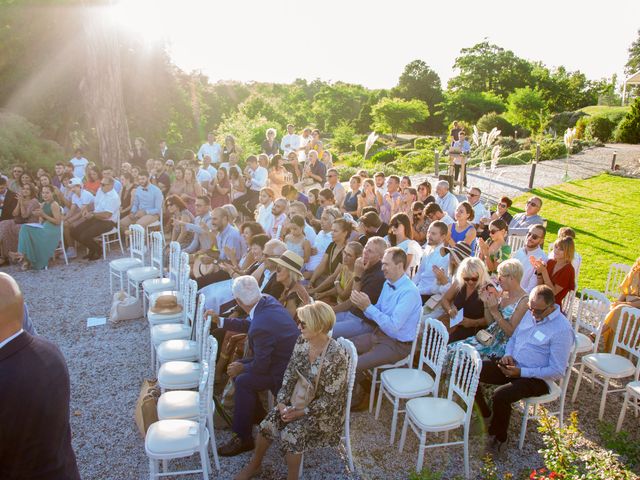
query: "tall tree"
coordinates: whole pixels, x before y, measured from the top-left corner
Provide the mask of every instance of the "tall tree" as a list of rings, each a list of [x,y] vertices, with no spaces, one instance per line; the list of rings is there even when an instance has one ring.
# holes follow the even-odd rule
[[[427,105],[423,102],[419,100],[405,100],[397,98],[383,98],[380,102],[373,107],[371,115],[374,121],[372,127],[375,131],[391,133],[395,139],[400,132],[409,132],[416,123],[425,120],[429,115],[429,111]]]
[[[439,110],[439,106],[443,100],[443,94],[439,75],[433,70],[422,60],[414,60],[407,65],[399,79],[397,87],[393,90],[392,95],[409,100],[414,99],[420,100],[426,103],[431,114],[424,122],[419,122],[414,125],[414,128],[421,133],[441,133],[443,126],[443,117]]]
[[[627,63],[625,65],[625,74],[631,75],[640,71],[640,30],[638,30],[638,37],[631,45],[628,50],[629,56]]]
[[[94,9],[87,7],[83,25],[86,39],[86,74],[80,85],[80,89],[87,107],[88,114],[94,127],[98,141],[99,153],[102,165],[119,169],[121,164],[129,159],[131,148],[128,123],[124,106],[123,95],[120,53],[117,32],[112,24],[102,15]]]

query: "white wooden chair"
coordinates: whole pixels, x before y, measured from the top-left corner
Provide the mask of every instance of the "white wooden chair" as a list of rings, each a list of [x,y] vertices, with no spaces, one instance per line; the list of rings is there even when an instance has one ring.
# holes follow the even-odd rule
[[[578,300],[578,306],[575,325],[576,345],[577,355],[582,355],[588,353],[595,353],[598,347],[605,319],[609,309],[609,301],[606,296],[602,293],[592,289],[583,289]],[[572,370],[578,373],[578,368],[581,363],[581,359],[578,363],[574,362]],[[581,330],[582,330],[588,333],[582,333]]]
[[[355,383],[358,355],[355,346],[350,340],[341,337],[336,340],[345,350],[348,356],[347,391],[343,435],[341,439],[345,446],[349,468],[352,473],[354,470],[354,466],[350,438],[350,411],[353,389]],[[300,465],[299,478],[302,478],[303,473],[304,453]]]
[[[625,394],[622,407],[619,416],[616,428],[616,432],[619,432],[621,430],[624,420],[627,407],[630,402],[632,402],[634,407],[635,413],[635,417],[637,418],[639,413],[640,407],[640,382],[638,379],[638,369],[635,376],[635,380],[627,384],[625,390]]]
[[[609,298],[617,299],[620,294],[620,286],[625,277],[631,270],[631,266],[625,264],[615,263],[611,263],[608,274],[604,294]]]
[[[573,323],[573,308],[574,302],[576,298],[576,290],[570,290],[565,296],[562,301],[561,309],[562,311],[570,322]]]
[[[202,393],[201,391],[183,390],[174,390],[163,393],[158,400],[157,406],[158,420],[175,419],[197,420],[199,412],[199,398]],[[218,471],[220,470],[219,460],[217,450],[213,417],[214,408],[213,395],[216,359],[218,347],[217,342],[212,335],[207,338],[206,354],[202,362],[207,364],[208,375],[206,387],[206,395],[209,402],[207,410],[207,426],[210,436],[210,445],[213,453],[215,466]]]
[[[184,306],[184,300],[186,297],[186,290],[188,286],[190,270],[189,261],[182,263],[179,286],[179,290],[173,290],[154,293],[150,295],[149,302],[149,307],[146,312],[148,322],[150,327],[165,323],[179,323],[183,322],[184,311],[176,313],[155,313],[150,310],[154,306],[158,298],[163,295],[174,295],[178,304]],[[189,255],[183,252],[184,257]]]
[[[142,282],[148,279],[158,278],[162,276],[163,272],[163,251],[164,245],[162,235],[158,232],[153,232],[151,236],[151,241],[150,248],[151,252],[150,259],[150,266],[135,267],[127,271],[127,290],[130,295],[132,286],[135,292],[135,296],[138,300]]]
[[[114,260],[109,263],[110,277],[110,292],[113,292],[113,277],[119,279],[120,285],[120,290],[124,290],[124,281],[127,271],[132,268],[144,266],[145,250],[145,235],[144,228],[136,224],[132,224],[129,228],[129,233],[130,243],[129,248],[130,256]]]
[[[147,312],[147,302],[151,294],[158,292],[174,290],[179,289],[180,274],[182,258],[180,244],[174,241],[169,244],[169,266],[168,275],[166,278],[163,271],[160,277],[147,279],[142,282],[143,296],[143,312]]]
[[[145,451],[149,459],[150,479],[168,476],[202,473],[203,479],[208,480],[211,468],[208,453],[208,446],[211,435],[207,427],[207,419],[212,402],[207,387],[210,375],[208,364],[202,363],[199,377],[198,410],[197,420],[181,419],[163,419],[152,424],[147,431],[145,439]],[[167,472],[166,463],[173,459],[189,457],[195,454],[199,454],[202,469],[171,472]],[[159,463],[161,459],[163,466],[161,473]]]
[[[124,256],[124,251],[123,244],[121,236],[120,223],[120,215],[118,211],[116,226],[108,232],[105,232],[100,235],[101,242],[102,244],[103,260],[106,260],[107,249],[110,251],[110,245],[115,243],[119,244],[121,252]]]
[[[148,242],[150,242],[150,239],[152,232],[156,231],[160,233],[162,237],[164,243],[164,235],[163,212],[163,208],[161,208],[159,214],[159,220],[155,221],[145,227],[145,234]],[[164,200],[163,203],[164,205]]]
[[[64,260],[66,266],[67,264],[68,266],[68,260],[64,239],[64,222],[65,221],[61,220],[60,227],[60,240],[58,248],[57,247],[54,253],[54,257],[56,252],[60,252]],[[45,267],[45,271],[47,269],[46,265]]]
[[[519,250],[525,245],[526,241],[526,234],[522,235],[516,235],[510,234],[507,238],[507,243],[511,248],[512,254]]]
[[[590,378],[592,382],[603,386],[599,412],[599,420],[603,417],[607,393],[625,392],[625,388],[617,389],[609,389],[609,384],[612,379],[621,379],[635,375],[637,377],[640,366],[640,309],[626,307],[621,310],[613,345],[610,353],[591,353],[582,357],[582,363],[572,397],[572,403],[576,399],[583,376]],[[618,349],[627,353],[629,358],[616,353]],[[604,377],[602,382],[597,379],[596,375]],[[591,374],[584,372],[585,366],[590,370]],[[635,366],[632,360],[636,360]]]
[[[523,416],[519,439],[519,449],[522,450],[525,438],[527,426],[529,420],[542,418],[537,413],[537,408],[539,405],[546,404],[559,400],[558,410],[546,412],[550,415],[558,416],[560,425],[562,428],[564,417],[564,409],[568,385],[577,352],[577,342],[575,342],[569,359],[568,365],[560,385],[552,381],[547,381],[549,388],[549,393],[540,396],[525,398],[520,401],[523,403]],[[530,407],[533,407],[533,414],[530,414]]]
[[[422,323],[418,320],[416,328],[416,334],[412,344],[410,354],[406,357],[392,364],[387,364],[376,367],[370,370],[372,378],[371,385],[369,405],[369,412],[373,412],[375,398],[375,394],[377,386],[380,382],[378,379],[378,372],[384,370],[394,368],[406,367],[411,368]]]
[[[482,364],[480,356],[476,349],[466,344],[459,344],[455,349],[447,398],[426,397],[410,399],[406,405],[406,412],[398,451],[403,451],[407,430],[409,426],[419,438],[419,447],[416,471],[421,471],[423,467],[425,449],[453,445],[464,445],[464,463],[465,477],[469,478],[470,474],[469,461],[469,429],[475,394],[478,386]],[[426,433],[445,432],[444,442],[426,446]],[[463,427],[463,440],[449,442],[448,431]],[[454,394],[463,402],[464,409],[454,399]]]
[[[446,356],[449,335],[445,326],[440,321],[430,318],[425,319],[418,368],[405,368],[389,369],[382,372],[375,417],[379,417],[383,396],[393,403],[393,408],[390,437],[390,446],[394,443],[398,414],[404,412],[400,407],[400,401],[430,395],[437,397],[442,370]],[[429,368],[431,372],[426,371],[425,366]]]

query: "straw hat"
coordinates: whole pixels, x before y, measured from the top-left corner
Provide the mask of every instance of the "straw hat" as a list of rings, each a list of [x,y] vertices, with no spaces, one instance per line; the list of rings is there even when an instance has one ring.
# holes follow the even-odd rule
[[[301,270],[304,264],[304,259],[298,255],[294,251],[286,250],[280,257],[275,259],[270,259],[275,263],[301,276],[302,276]]]
[[[160,295],[157,299],[154,305],[150,309],[151,312],[157,314],[173,314],[182,312],[183,307],[177,303],[177,297],[173,295]]]
[[[456,259],[457,263],[461,262],[466,258],[471,257],[471,247],[464,242],[458,242],[452,247],[442,247],[443,255],[450,254]]]

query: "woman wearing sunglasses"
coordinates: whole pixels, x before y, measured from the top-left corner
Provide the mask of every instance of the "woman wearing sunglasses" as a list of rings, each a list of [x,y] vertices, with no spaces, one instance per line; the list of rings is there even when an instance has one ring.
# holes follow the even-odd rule
[[[488,223],[495,220],[503,220],[508,226],[513,218],[513,217],[508,210],[512,204],[512,200],[505,196],[506,197],[502,197],[496,207],[496,210],[491,212],[491,215],[489,219],[483,219],[480,221]],[[488,228],[484,228],[479,236],[481,236],[484,240],[488,240],[490,237]]]
[[[302,284],[303,276],[301,270],[304,264],[304,259],[293,251],[287,250],[279,257],[271,260],[276,264],[276,279],[284,288],[279,300],[295,320],[298,308],[311,303],[311,299],[305,288]]]
[[[508,227],[506,222],[500,219],[490,222],[488,230],[490,237],[486,242],[482,239],[478,239],[479,253],[479,258],[484,261],[487,267],[489,274],[492,275],[496,273],[498,269],[498,265],[503,261],[509,259],[511,254],[511,247],[507,244],[506,239],[508,232]]]
[[[455,279],[452,285],[442,298],[441,305],[445,313],[438,319],[449,326],[449,343],[465,339],[476,334],[480,330],[489,324],[492,320],[481,298],[480,293],[489,280],[489,275],[484,262],[477,258],[471,257],[462,261],[456,272]],[[461,323],[450,325],[457,319],[459,311],[463,311]]]

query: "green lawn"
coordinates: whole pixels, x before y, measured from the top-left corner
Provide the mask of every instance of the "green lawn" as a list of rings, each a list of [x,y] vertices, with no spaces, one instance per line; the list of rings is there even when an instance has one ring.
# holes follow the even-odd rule
[[[610,106],[600,105],[598,106],[591,106],[585,107],[580,110],[592,116],[604,116],[608,117],[613,114],[615,116],[625,114],[630,110],[630,106]]]
[[[538,195],[543,199],[542,216],[548,219],[548,232],[545,244],[545,252],[550,242],[556,239],[558,229],[563,226],[571,226],[576,232],[576,249],[583,257],[579,280],[579,288],[593,288],[603,292],[610,264],[615,262],[631,265],[640,254],[640,179],[629,179],[606,174],[602,174],[589,179],[573,181],[552,187],[533,190],[532,194]],[[522,212],[530,193],[514,199],[513,212]]]

